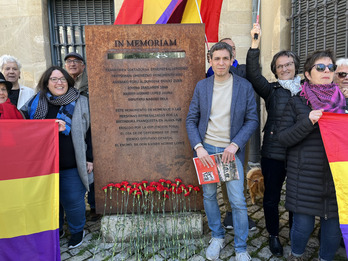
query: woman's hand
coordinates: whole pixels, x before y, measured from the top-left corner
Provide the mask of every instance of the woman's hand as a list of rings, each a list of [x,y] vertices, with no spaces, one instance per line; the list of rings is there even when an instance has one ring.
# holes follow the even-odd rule
[[[66,127],[66,125],[65,121],[56,119],[56,121],[58,124],[59,132],[65,131]]]
[[[322,115],[322,112],[325,110],[321,109],[319,110],[312,110],[309,114],[309,118],[311,121],[313,125],[318,122]]]
[[[259,48],[260,40],[261,36],[261,32],[260,25],[258,23],[255,23],[254,22],[253,27],[251,31],[251,40],[252,38],[251,47],[252,49],[256,49]],[[254,39],[254,35],[257,34],[258,34],[258,38],[256,39]]]
[[[88,174],[92,172],[93,170],[93,163],[92,162],[88,162],[87,160],[86,164],[87,162],[87,172]]]

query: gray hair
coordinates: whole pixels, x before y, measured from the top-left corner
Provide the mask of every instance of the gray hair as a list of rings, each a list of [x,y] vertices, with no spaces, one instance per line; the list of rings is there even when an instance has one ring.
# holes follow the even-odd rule
[[[19,70],[20,70],[22,66],[18,59],[13,56],[9,55],[2,55],[0,58],[0,66],[1,70],[2,70],[5,64],[12,62],[16,63]]]
[[[336,62],[337,67],[340,66],[348,66],[348,58],[339,58]]]

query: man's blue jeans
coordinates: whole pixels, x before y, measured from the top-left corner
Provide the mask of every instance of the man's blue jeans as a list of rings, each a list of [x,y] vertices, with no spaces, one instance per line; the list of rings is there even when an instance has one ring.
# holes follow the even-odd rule
[[[84,226],[86,221],[85,214],[85,197],[86,189],[81,180],[79,176],[78,172],[76,168],[73,169],[61,170],[59,175],[60,179],[60,205],[61,205],[60,209],[59,218],[60,230],[62,230],[64,222],[64,211],[65,211],[69,229],[71,234],[74,234],[83,231]],[[62,212],[62,207],[64,210]]]
[[[246,203],[243,191],[244,189],[243,182],[244,184],[244,178],[243,165],[236,155],[236,164],[239,175],[239,180],[234,180],[226,182],[226,186],[230,203],[232,209],[233,223],[235,234],[234,238],[235,244],[235,250],[237,253],[246,251],[247,244],[246,243],[248,235],[248,220]],[[217,192],[217,183],[212,183],[203,185],[203,196],[204,206],[208,221],[208,225],[212,232],[212,237],[217,238],[224,238],[225,232],[221,222],[221,216],[219,207],[216,196]],[[217,147],[204,143],[203,145],[209,154],[214,154],[223,152],[225,148]]]
[[[339,246],[341,238],[341,233],[339,225],[339,218],[332,218],[325,220],[324,218],[320,218],[321,233],[320,242],[320,246],[319,255],[321,260],[332,261]],[[314,228],[315,216],[308,215],[296,213],[293,213],[293,225],[291,231],[291,243],[292,253],[296,256],[301,256],[304,252],[310,236]]]

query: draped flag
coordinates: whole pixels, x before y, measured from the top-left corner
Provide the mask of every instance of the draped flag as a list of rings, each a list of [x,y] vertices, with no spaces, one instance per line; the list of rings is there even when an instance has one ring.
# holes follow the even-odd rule
[[[0,245],[0,260],[16,261],[20,260],[57,261],[61,260],[60,256],[59,235],[59,158],[58,135],[58,124],[53,120],[0,120]]]
[[[218,30],[221,10],[222,2],[224,0],[217,0],[213,1],[209,0],[160,0],[162,1],[154,0],[124,0],[121,8],[114,24],[155,24],[178,23],[201,23],[201,17],[203,22],[205,25],[205,31],[208,42],[218,42]]]
[[[320,130],[333,178],[335,186],[338,207],[340,226],[346,247],[347,256],[348,258],[348,205],[346,201],[348,197],[348,137],[347,133],[348,125],[348,114],[341,114],[324,112],[322,117],[320,118],[319,123]]]

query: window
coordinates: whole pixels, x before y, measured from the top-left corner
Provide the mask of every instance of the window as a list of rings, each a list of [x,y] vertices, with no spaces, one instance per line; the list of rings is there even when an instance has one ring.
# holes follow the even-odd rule
[[[336,58],[348,57],[348,1],[344,0],[292,0],[291,33],[291,49],[296,52],[299,56],[302,64],[304,64],[306,57],[314,51],[322,49],[332,49],[336,54]]]
[[[109,25],[114,23],[114,0],[52,0],[48,2],[50,30],[51,47],[52,61],[53,65],[63,66],[64,58],[66,54],[73,51],[78,53],[85,57],[85,38],[84,25]]]

